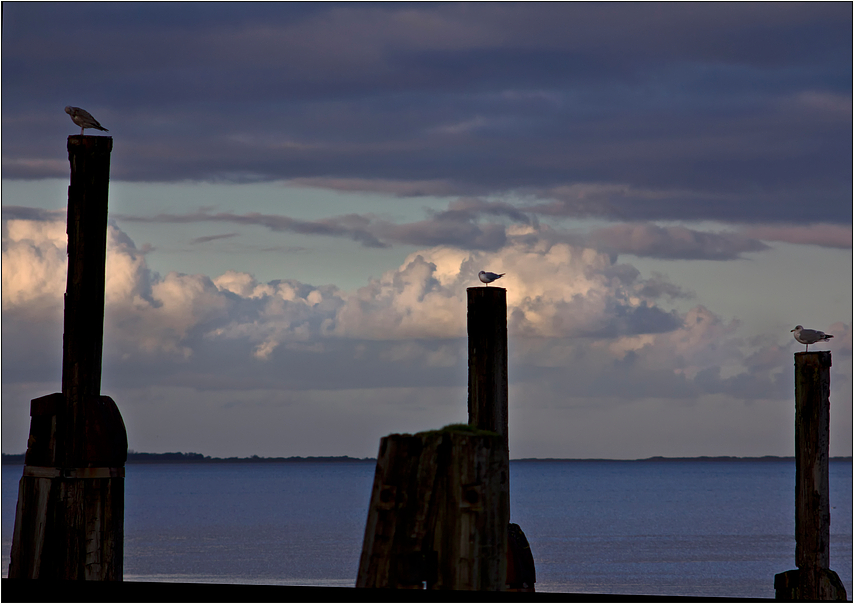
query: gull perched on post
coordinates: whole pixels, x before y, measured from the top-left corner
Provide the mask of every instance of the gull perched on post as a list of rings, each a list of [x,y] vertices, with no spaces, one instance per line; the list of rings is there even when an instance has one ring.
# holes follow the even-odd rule
[[[798,342],[806,345],[806,349],[807,353],[809,344],[815,344],[815,343],[828,340],[835,336],[817,330],[805,329],[800,325],[790,331],[794,333],[794,337]]]
[[[506,273],[499,274],[483,271],[479,271],[478,276],[479,280],[484,283],[488,286],[488,284],[502,277]]]
[[[104,131],[108,131],[108,129],[102,127],[99,123],[93,116],[83,109],[77,107],[67,106],[65,108],[65,112],[69,114],[72,120],[76,125],[81,127],[81,135],[84,135],[84,128],[96,129]]]

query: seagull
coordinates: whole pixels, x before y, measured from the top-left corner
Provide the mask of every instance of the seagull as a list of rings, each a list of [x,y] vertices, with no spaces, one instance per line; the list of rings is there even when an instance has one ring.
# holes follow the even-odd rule
[[[477,274],[480,281],[488,285],[490,283],[502,277],[506,273],[499,274],[483,271],[481,271]]]
[[[67,106],[65,108],[65,112],[69,114],[72,120],[76,125],[81,127],[81,135],[84,135],[84,128],[96,129],[104,131],[108,131],[108,129],[102,127],[99,123],[93,116],[83,109],[77,107]]]
[[[794,333],[794,337],[798,342],[806,345],[806,350],[808,353],[808,345],[827,340],[835,336],[816,330],[808,329],[804,329],[800,324],[790,331]]]

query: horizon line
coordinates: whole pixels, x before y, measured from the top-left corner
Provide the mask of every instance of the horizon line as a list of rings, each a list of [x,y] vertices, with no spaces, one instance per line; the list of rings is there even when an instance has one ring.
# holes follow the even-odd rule
[[[194,452],[174,452],[154,453],[129,450],[126,463],[179,462],[197,463],[238,462],[272,462],[325,461],[376,462],[376,458],[370,457],[360,458],[347,455],[268,457],[253,455],[245,457],[223,457],[207,456]],[[610,462],[675,461],[791,461],[795,459],[794,455],[782,456],[773,455],[753,456],[713,455],[689,456],[663,456],[660,455],[642,458],[606,458],[596,457],[586,458],[530,457],[510,459],[511,462]],[[24,462],[26,453],[0,453],[4,465]],[[830,456],[828,460],[843,461],[852,461],[852,455]]]

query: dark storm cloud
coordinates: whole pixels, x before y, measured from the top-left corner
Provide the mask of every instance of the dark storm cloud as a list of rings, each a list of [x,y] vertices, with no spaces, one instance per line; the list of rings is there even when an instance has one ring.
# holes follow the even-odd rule
[[[151,216],[116,215],[116,219],[134,222],[183,224],[203,222],[222,222],[246,225],[262,226],[276,232],[290,232],[309,235],[319,235],[350,238],[367,247],[388,247],[369,232],[370,218],[353,214],[312,221],[299,220],[285,216],[256,213],[236,214],[227,212],[217,213],[210,213],[204,210],[200,210],[194,213],[182,214],[162,213]]]
[[[743,253],[764,251],[770,248],[760,241],[737,233],[705,232],[678,226],[661,227],[651,224],[620,224],[595,230],[586,234],[571,233],[539,224],[535,214],[523,212],[510,204],[465,198],[449,203],[448,210],[434,213],[425,220],[408,223],[393,223],[370,214],[352,214],[315,220],[301,220],[282,215],[254,213],[238,214],[228,212],[212,213],[204,209],[188,214],[162,213],[150,216],[116,215],[116,219],[134,222],[157,223],[187,223],[218,222],[265,227],[273,231],[346,238],[359,242],[362,246],[380,248],[398,244],[430,247],[443,245],[472,250],[498,250],[510,239],[505,223],[481,222],[482,218],[503,218],[513,222],[535,226],[533,230],[511,237],[532,245],[539,241],[588,247],[611,254],[615,258],[622,254],[673,260],[733,260],[741,258]],[[198,243],[235,236],[231,233],[193,239],[190,243]]]
[[[189,243],[194,244],[207,243],[207,242],[236,237],[239,234],[232,232],[234,233],[229,233],[213,235],[199,237],[191,239]]]
[[[768,245],[757,239],[735,232],[708,232],[680,226],[659,226],[648,223],[621,223],[583,233],[562,230],[546,225],[539,225],[536,231],[517,237],[534,242],[540,240],[552,243],[564,243],[591,248],[610,254],[614,261],[623,254],[668,260],[711,260],[724,261],[741,259],[746,252],[760,252],[770,249]]]
[[[833,248],[852,248],[852,229],[850,225],[813,224],[808,226],[792,225],[760,226],[748,229],[744,235],[770,241],[777,241],[805,245],[815,245]]]
[[[112,178],[136,181],[224,180],[239,181],[290,179],[404,194],[433,190],[457,197],[516,191],[531,196],[552,216],[597,216],[632,221],[674,218],[759,222],[851,222],[851,5],[846,3],[698,3],[266,4],[6,3],[3,26],[3,175],[7,178],[65,177],[63,134],[74,131],[62,108],[69,103],[89,109],[114,135]]]
[[[449,203],[448,210],[437,215],[438,218],[461,219],[473,220],[480,216],[506,217],[516,222],[528,224],[532,223],[532,216],[519,209],[511,204],[499,202],[491,202],[476,198],[464,198]]]
[[[457,211],[442,212],[426,220],[411,223],[395,224],[370,215],[351,214],[316,220],[299,220],[287,216],[256,213],[238,214],[227,212],[213,213],[203,210],[191,213],[183,214],[162,213],[150,216],[116,215],[117,219],[132,222],[175,224],[218,222],[264,227],[272,231],[346,238],[354,240],[366,247],[383,248],[395,244],[427,246],[448,245],[465,249],[496,250],[502,247],[507,241],[505,226],[501,224],[480,224],[476,222],[476,213]],[[232,235],[219,235],[191,241],[195,243],[227,237]]]
[[[737,234],[704,232],[678,226],[662,227],[651,224],[620,224],[596,230],[585,236],[585,243],[600,250],[617,254],[628,254],[665,259],[688,259],[727,260],[736,259],[746,252],[755,252],[767,250],[768,246],[760,241]]]
[[[65,210],[49,210],[40,208],[36,208],[17,206],[2,206],[2,220],[26,220],[42,222],[52,222],[63,218],[67,215]]]
[[[399,224],[390,222],[369,214],[353,214],[316,220],[301,220],[282,215],[254,213],[238,214],[227,212],[213,213],[205,209],[185,214],[162,213],[150,216],[117,214],[115,218],[123,221],[153,223],[192,223],[215,222],[264,227],[273,231],[346,238],[353,240],[366,247],[388,247],[394,244],[421,246],[445,245],[471,250],[497,250],[506,244],[509,238],[505,224],[480,222],[484,218],[503,218],[511,222],[532,225],[536,228],[530,232],[512,237],[534,243],[540,240],[551,243],[562,242],[593,248],[617,256],[624,254],[672,260],[733,260],[741,258],[745,252],[757,252],[769,249],[762,241],[737,233],[705,232],[678,226],[661,227],[653,224],[619,224],[594,230],[586,234],[570,233],[539,224],[536,213],[527,213],[510,204],[474,198],[462,198],[449,203],[448,210],[432,213],[426,220]],[[822,228],[758,228],[751,231],[772,239],[837,247],[850,246],[850,228],[826,225]],[[53,221],[64,216],[64,210],[48,210],[15,206],[3,206],[3,220]],[[194,238],[189,243],[196,244],[236,237],[238,233],[231,232]]]

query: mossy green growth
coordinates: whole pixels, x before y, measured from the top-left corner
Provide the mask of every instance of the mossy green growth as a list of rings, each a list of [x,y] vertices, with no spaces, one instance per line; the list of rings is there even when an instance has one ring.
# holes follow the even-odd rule
[[[416,434],[416,436],[420,436],[445,433],[462,433],[480,436],[498,436],[496,432],[485,430],[483,430],[469,424],[461,423],[446,425],[442,429],[425,431]]]

